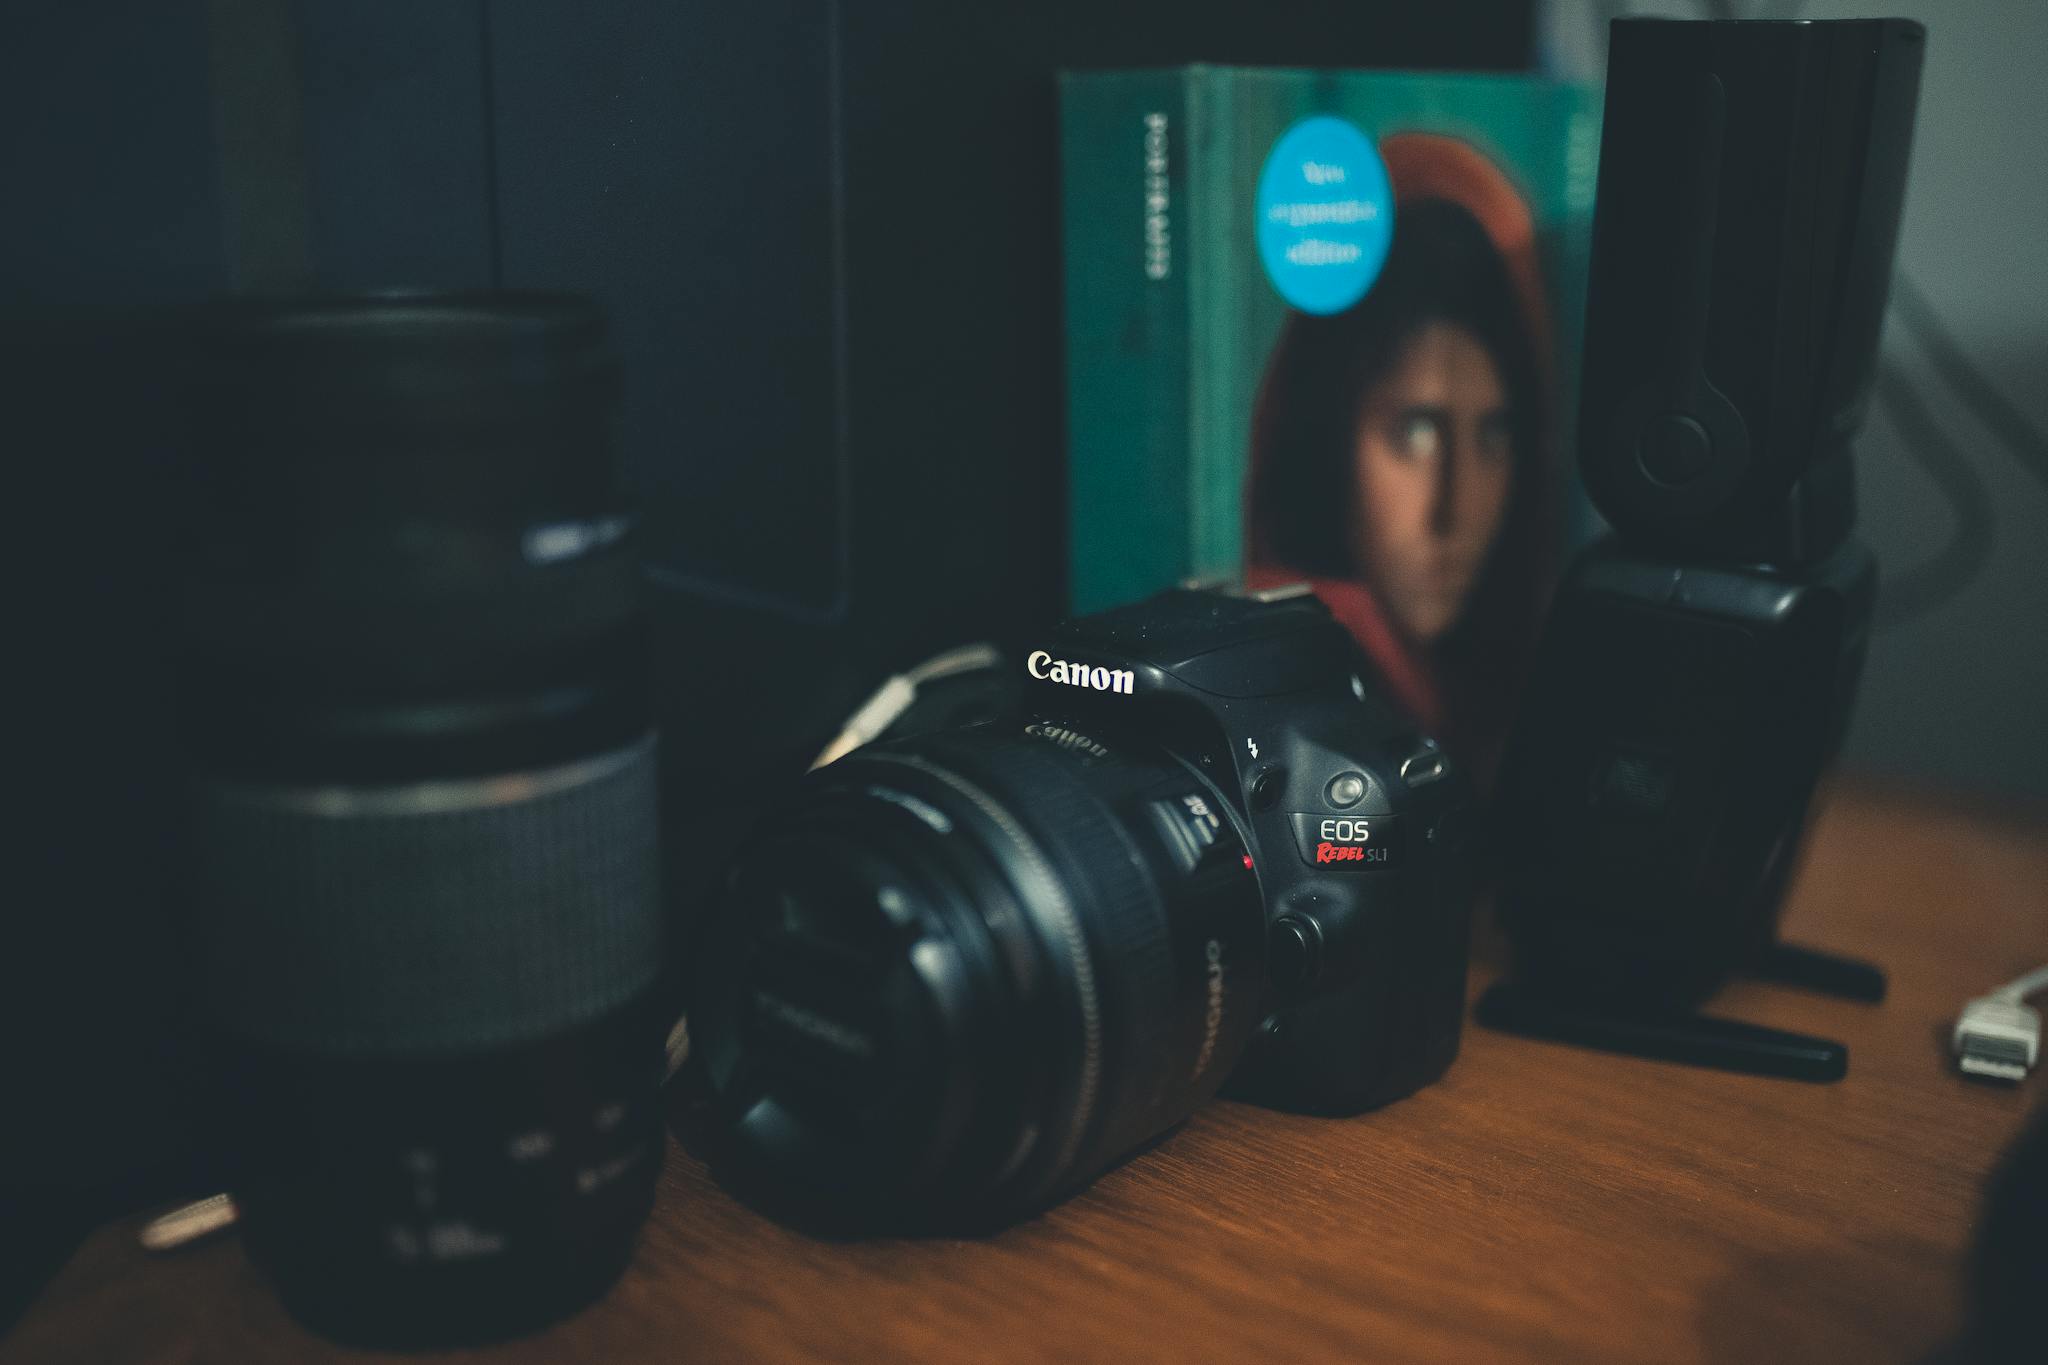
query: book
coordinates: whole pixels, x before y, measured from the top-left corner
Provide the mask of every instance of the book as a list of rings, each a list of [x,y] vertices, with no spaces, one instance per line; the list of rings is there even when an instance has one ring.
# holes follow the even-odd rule
[[[1599,91],[1524,76],[1198,67],[1062,73],[1060,90],[1067,388],[1070,609],[1093,612],[1182,583],[1310,583],[1378,668],[1380,685],[1425,729],[1486,768],[1499,745],[1556,570],[1598,522],[1576,491],[1568,455],[1599,140]]]

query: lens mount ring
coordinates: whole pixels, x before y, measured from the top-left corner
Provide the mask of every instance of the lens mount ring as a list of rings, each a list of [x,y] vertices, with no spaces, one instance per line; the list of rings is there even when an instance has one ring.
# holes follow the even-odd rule
[[[651,758],[657,741],[650,731],[620,749],[531,771],[372,786],[331,784],[293,785],[214,777],[201,782],[213,796],[242,806],[330,818],[402,818],[464,813],[517,805],[588,786]]]

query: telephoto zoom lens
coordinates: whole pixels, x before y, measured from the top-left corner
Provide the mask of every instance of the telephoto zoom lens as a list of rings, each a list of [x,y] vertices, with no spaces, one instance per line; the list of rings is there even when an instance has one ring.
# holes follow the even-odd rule
[[[429,1345],[488,1340],[530,1329],[600,1295],[623,1269],[652,1197],[662,1146],[661,920],[655,787],[642,609],[617,494],[611,428],[620,379],[599,312],[572,297],[497,295],[376,297],[228,307],[201,328],[182,705],[191,764],[189,918],[231,1084],[222,1109],[248,1245],[294,1313],[331,1337],[372,1344]]]
[[[702,961],[692,1025],[713,1094],[726,1156],[738,1179],[839,1222],[904,1230],[991,1227],[1046,1206],[1171,1127],[1216,1091],[1259,1021],[1265,946],[1263,907],[1244,844],[1208,784],[1162,748],[1102,741],[1048,721],[1007,730],[995,726],[871,746],[810,775],[741,856]]]

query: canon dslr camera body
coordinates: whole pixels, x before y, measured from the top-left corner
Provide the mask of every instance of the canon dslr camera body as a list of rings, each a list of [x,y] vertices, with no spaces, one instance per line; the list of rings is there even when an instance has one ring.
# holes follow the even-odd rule
[[[1456,1055],[1463,1012],[1472,870],[1464,839],[1474,812],[1466,778],[1368,687],[1353,643],[1315,600],[1177,592],[1068,623],[1025,657],[1020,706],[991,723],[872,745],[808,776],[744,851],[704,955],[693,1028],[736,1155],[787,1187],[894,1222],[991,1222],[1043,1207],[1170,1127],[1223,1086],[1263,1103],[1315,1113],[1352,1114],[1401,1098],[1440,1076]]]

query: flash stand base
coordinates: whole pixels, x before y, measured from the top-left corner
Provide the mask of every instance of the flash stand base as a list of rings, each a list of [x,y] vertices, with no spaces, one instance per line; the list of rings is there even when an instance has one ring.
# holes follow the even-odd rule
[[[1496,984],[1483,995],[1474,1012],[1479,1023],[1498,1030],[1617,1053],[1743,1073],[1817,1082],[1834,1082],[1847,1074],[1848,1052],[1843,1043],[1712,1016],[1623,1006],[1584,998],[1570,999],[1511,979]],[[1747,975],[1864,1002],[1881,1002],[1887,988],[1884,973],[1874,965],[1794,945],[1775,944],[1747,968]]]

